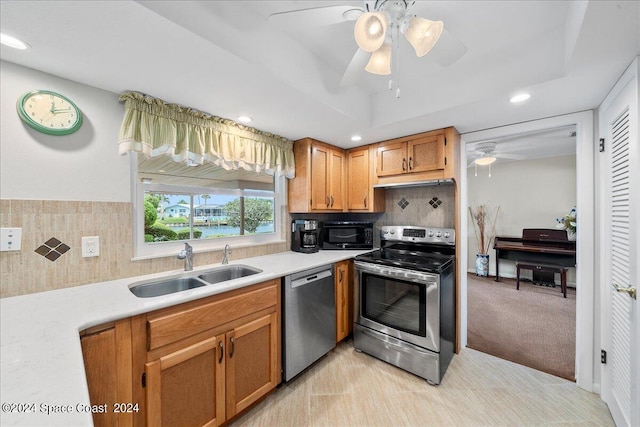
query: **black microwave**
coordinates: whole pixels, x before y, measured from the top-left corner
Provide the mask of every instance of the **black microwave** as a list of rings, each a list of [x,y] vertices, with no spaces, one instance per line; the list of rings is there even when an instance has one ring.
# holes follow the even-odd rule
[[[365,249],[373,249],[373,223],[360,221],[325,221],[322,225],[322,233],[321,244],[323,250]]]

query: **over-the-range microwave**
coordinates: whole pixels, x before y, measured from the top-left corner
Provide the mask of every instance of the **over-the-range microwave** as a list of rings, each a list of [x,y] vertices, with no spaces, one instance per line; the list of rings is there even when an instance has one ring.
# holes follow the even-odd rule
[[[362,221],[324,221],[322,224],[322,233],[321,244],[323,250],[367,249],[373,249],[373,223]]]

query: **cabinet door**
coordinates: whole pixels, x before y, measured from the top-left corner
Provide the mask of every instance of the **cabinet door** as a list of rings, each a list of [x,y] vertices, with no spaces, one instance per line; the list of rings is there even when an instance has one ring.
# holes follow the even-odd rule
[[[365,149],[348,152],[348,203],[347,208],[350,210],[365,210],[369,209],[371,201],[369,199],[369,188],[370,184],[369,179],[369,148],[363,148]]]
[[[329,209],[331,201],[330,197],[329,180],[329,175],[331,154],[331,150],[321,145],[313,144],[311,150],[311,210],[325,210]]]
[[[133,422],[132,413],[114,413],[113,404],[132,402],[131,328],[129,318],[118,322],[113,325],[81,336],[81,344],[91,405],[107,405],[106,412],[93,414],[93,422],[95,427],[108,426],[131,426]]]
[[[420,172],[444,169],[444,135],[434,135],[407,142],[408,158],[408,168],[409,172]]]
[[[226,389],[227,399],[226,416],[229,418],[241,411],[275,388],[278,368],[277,359],[278,342],[277,319],[277,313],[274,312],[236,328],[226,334],[228,354],[226,368]]]
[[[225,385],[224,376],[225,367],[224,346],[223,338],[212,337],[169,354],[146,364],[147,426],[215,426],[221,424],[225,418],[224,389]]]
[[[336,308],[336,342],[340,342],[350,334],[352,326],[351,311],[350,281],[349,268],[349,261],[343,261],[335,264],[335,278],[336,284],[335,288]]]
[[[330,150],[330,169],[328,175],[327,174],[330,201],[329,209],[342,211],[344,207],[344,190],[345,184],[344,180],[345,160],[344,153],[336,150]]]
[[[397,175],[407,172],[408,168],[406,154],[406,143],[402,142],[395,142],[397,143],[380,144],[377,153],[377,176]]]

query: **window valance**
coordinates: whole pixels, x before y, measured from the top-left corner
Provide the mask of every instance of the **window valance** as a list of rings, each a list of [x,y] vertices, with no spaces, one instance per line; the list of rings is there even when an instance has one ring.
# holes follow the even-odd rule
[[[171,156],[173,160],[195,166],[206,162],[214,164],[228,170],[240,168],[266,174],[281,174],[288,178],[295,177],[295,167],[293,151],[293,141],[280,136],[268,133],[202,112],[175,104],[170,104],[156,98],[136,92],[125,92],[120,97],[120,102],[124,102],[125,113],[119,136],[119,153],[123,154],[132,151],[140,153],[147,158],[162,155]]]

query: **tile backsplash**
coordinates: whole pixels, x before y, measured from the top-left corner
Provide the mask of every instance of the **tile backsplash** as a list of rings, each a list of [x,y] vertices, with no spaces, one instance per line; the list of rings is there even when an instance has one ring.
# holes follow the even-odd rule
[[[436,227],[455,228],[455,194],[453,185],[436,185],[434,186],[423,186],[392,188],[386,188],[385,212],[376,223],[378,227],[384,225],[418,225]]]
[[[0,204],[0,227],[22,227],[22,251],[0,252],[0,298],[64,288],[116,279],[180,269],[184,262],[173,256],[146,260],[132,261],[133,253],[132,204],[127,202],[50,201],[45,200],[15,200],[1,199]],[[289,242],[233,248],[233,260],[285,251],[289,250]],[[82,236],[100,236],[100,257],[82,258],[81,241]],[[222,250],[194,254],[195,266],[219,263],[222,259]],[[289,217],[284,206],[280,216],[285,224]]]

